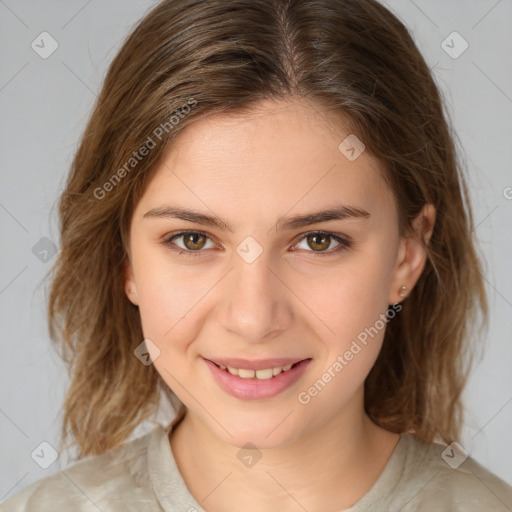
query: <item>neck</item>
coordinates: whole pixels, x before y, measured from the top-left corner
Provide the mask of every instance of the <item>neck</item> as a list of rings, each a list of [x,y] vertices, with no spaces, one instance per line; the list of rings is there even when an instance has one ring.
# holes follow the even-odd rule
[[[348,409],[334,417],[320,429],[305,435],[285,446],[257,451],[261,456],[253,466],[249,461],[245,466],[238,457],[241,448],[224,443],[197,418],[188,411],[183,420],[170,432],[170,443],[178,467],[188,488],[198,503],[209,512],[240,510],[241,503],[247,512],[266,510],[317,510],[336,511],[352,506],[371,488],[383,470],[399,439],[399,435],[387,431],[374,424],[364,412],[361,401],[355,401]]]

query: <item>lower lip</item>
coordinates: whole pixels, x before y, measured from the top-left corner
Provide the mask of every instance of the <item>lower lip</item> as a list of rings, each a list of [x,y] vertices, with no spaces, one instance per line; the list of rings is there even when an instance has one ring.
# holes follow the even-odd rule
[[[289,370],[269,379],[261,380],[255,378],[251,379],[245,379],[221,369],[211,361],[204,359],[217,383],[224,391],[237,398],[252,400],[274,397],[295,383],[302,375],[311,361],[311,359],[304,360]]]

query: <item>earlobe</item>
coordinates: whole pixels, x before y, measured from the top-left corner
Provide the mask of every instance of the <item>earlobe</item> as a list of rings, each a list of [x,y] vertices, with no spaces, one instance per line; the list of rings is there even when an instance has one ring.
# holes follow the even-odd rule
[[[127,258],[125,262],[124,271],[124,289],[125,293],[128,298],[134,305],[138,306],[138,298],[136,286],[132,266],[130,260]]]
[[[435,219],[435,210],[432,204],[426,204],[420,213],[412,223],[413,233],[406,237],[401,239],[395,270],[392,279],[388,298],[389,304],[392,304],[403,301],[408,295],[419,279],[424,269],[427,258],[427,252],[426,247],[429,243],[433,232]]]

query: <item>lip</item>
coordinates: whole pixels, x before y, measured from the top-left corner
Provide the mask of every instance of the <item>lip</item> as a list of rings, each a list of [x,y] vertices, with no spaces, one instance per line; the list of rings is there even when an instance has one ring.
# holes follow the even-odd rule
[[[308,358],[295,357],[297,358],[279,358],[255,360],[250,360],[239,358],[214,358],[206,359],[218,365],[221,364],[225,366],[229,366],[233,368],[242,369],[262,370],[263,369],[279,367],[283,367],[289,364],[294,364]]]
[[[274,397],[296,383],[304,373],[312,359],[310,358],[302,360],[298,359],[269,359],[262,361],[251,361],[236,359],[225,359],[222,361],[235,362],[251,363],[254,367],[240,366],[233,366],[238,368],[257,369],[271,368],[272,364],[268,366],[261,366],[278,361],[274,366],[285,366],[287,364],[298,362],[295,367],[274,377],[265,380],[251,379],[245,379],[221,369],[214,363],[210,360],[203,358],[211,373],[214,379],[222,390],[235,397],[246,400],[254,400]],[[259,365],[259,368],[254,368],[255,363]],[[281,363],[288,361],[285,365]]]

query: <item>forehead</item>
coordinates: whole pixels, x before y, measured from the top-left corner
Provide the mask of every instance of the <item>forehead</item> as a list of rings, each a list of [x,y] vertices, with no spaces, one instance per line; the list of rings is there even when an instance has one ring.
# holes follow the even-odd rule
[[[347,120],[318,104],[301,99],[291,100],[266,100],[260,102],[247,111],[213,114],[195,121],[182,130],[167,150],[168,162],[192,157],[197,160],[214,160],[218,158],[227,162],[245,157],[251,160],[265,157],[269,160],[281,157],[292,160],[307,155],[311,157],[317,153],[336,149],[342,139],[349,135]]]
[[[215,114],[195,121],[182,130],[163,155],[148,184],[143,198],[162,203],[171,198],[213,209],[233,207],[233,213],[241,208],[259,215],[265,210],[277,213],[277,209],[317,207],[319,203],[338,204],[342,202],[349,204],[357,203],[366,209],[389,205],[391,196],[383,177],[380,163],[365,150],[353,161],[338,147],[351,134],[342,118],[304,101],[290,101],[284,102],[266,101],[259,104],[257,109],[247,113]]]

